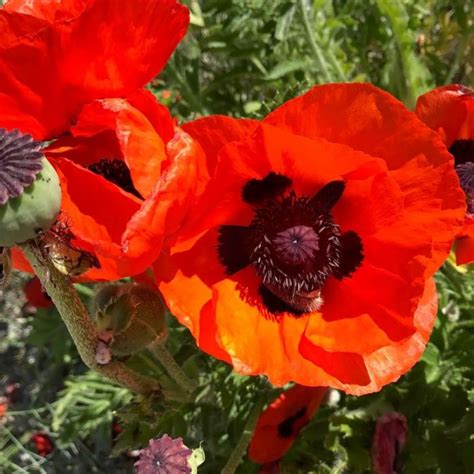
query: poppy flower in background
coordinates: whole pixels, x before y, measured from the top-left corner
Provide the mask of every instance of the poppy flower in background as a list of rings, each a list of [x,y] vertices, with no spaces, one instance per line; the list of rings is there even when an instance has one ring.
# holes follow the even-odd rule
[[[438,133],[454,158],[455,169],[466,196],[467,209],[465,225],[456,242],[456,259],[458,264],[465,264],[474,262],[474,90],[461,85],[454,84],[437,88],[419,97],[416,106],[416,113],[421,120]]]
[[[406,442],[408,428],[407,419],[403,414],[396,412],[389,412],[381,416],[377,421],[372,446],[372,461],[375,474],[395,474],[402,472],[401,465],[400,453]]]
[[[282,393],[276,400],[274,400],[261,415],[258,421],[249,446],[248,455],[251,460],[260,464],[269,464],[282,458],[290,448],[297,437],[301,429],[310,421],[317,411],[327,391],[326,387],[306,387],[297,385]]]
[[[62,218],[75,238],[69,243],[95,255],[101,268],[87,272],[88,279],[104,280],[115,279],[141,272],[156,258],[164,240],[175,232],[194,187],[197,149],[191,138],[176,126],[167,109],[158,103],[151,94],[141,88],[158,74],[185,33],[189,20],[189,10],[175,0],[148,0],[137,2],[126,0],[13,1],[0,10],[2,37],[0,48],[0,103],[2,110],[0,126],[30,134],[36,139],[53,141],[44,152],[60,176],[63,195]],[[15,257],[16,267],[26,271],[28,267],[17,250]]]
[[[336,84],[319,86],[281,106],[261,122],[218,116],[206,117],[184,125],[183,129],[198,141],[206,153],[209,178],[204,192],[191,209],[189,221],[181,227],[181,241],[158,259],[154,267],[158,285],[172,313],[189,328],[202,350],[233,365],[235,370],[246,375],[265,374],[274,385],[282,385],[290,381],[307,386],[330,386],[354,394],[370,393],[399,378],[419,360],[430,334],[436,317],[436,295],[432,276],[448,256],[453,240],[462,225],[465,209],[464,197],[448,153],[437,135],[393,97],[369,84]]]
[[[25,297],[26,295],[27,304],[30,308],[35,310],[39,308],[46,309],[50,308],[54,306],[51,299],[44,290],[42,286],[41,282],[38,277],[33,277],[25,284],[24,289]]]
[[[31,440],[34,445],[36,453],[41,456],[44,457],[48,456],[53,450],[54,446],[53,442],[48,434],[39,432],[32,435]]]

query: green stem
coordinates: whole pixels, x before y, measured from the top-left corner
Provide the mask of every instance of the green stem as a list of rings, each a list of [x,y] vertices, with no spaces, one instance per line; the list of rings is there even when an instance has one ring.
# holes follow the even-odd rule
[[[82,302],[70,279],[57,270],[43,255],[38,242],[34,241],[22,245],[21,247],[26,257],[29,261],[47,293],[51,298],[63,320],[83,361],[89,368],[98,372],[122,386],[127,388],[136,393],[143,394],[162,391],[157,382],[133,371],[122,363],[114,360],[104,365],[96,363],[96,352],[99,339],[96,328],[86,308]]]
[[[193,392],[198,386],[196,382],[189,378],[182,368],[176,361],[173,356],[166,347],[164,341],[156,343],[149,348],[156,356],[168,373],[175,381],[179,386],[189,393]]]
[[[222,474],[231,474],[235,473],[245,454],[263,407],[265,400],[263,396],[254,406],[249,416],[239,441],[235,447],[221,473]]]
[[[316,41],[312,27],[310,23],[305,3],[305,0],[300,0],[299,5],[304,26],[309,44],[317,60],[320,69],[323,74],[325,82],[332,82],[332,77],[329,72],[327,64],[322,51]]]

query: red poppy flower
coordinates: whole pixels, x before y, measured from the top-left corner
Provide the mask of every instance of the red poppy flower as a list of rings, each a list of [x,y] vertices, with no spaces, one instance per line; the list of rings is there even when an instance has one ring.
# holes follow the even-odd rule
[[[250,459],[259,464],[266,464],[281,459],[290,448],[301,430],[312,418],[318,409],[328,389],[320,387],[307,387],[296,385],[282,394],[263,412],[258,421],[251,441],[249,446],[248,455]]]
[[[458,265],[474,262],[474,90],[455,84],[437,88],[419,97],[416,106],[416,113],[420,119],[439,134],[453,156],[455,168],[466,196],[467,206],[465,225],[456,242],[456,257]]]
[[[3,396],[0,396],[0,422],[2,418],[5,414],[6,414],[8,410],[9,404],[8,398]]]
[[[155,263],[157,283],[172,313],[190,329],[201,349],[233,365],[242,375],[266,374],[275,386],[291,381],[308,386],[332,386],[353,394],[370,393],[399,378],[420,358],[430,334],[436,314],[436,295],[431,277],[446,258],[465,214],[464,198],[452,165],[452,159],[437,136],[392,96],[368,84],[337,84],[317,87],[277,109],[262,122],[215,116],[189,123],[183,128],[200,143],[206,154],[209,176],[206,190],[193,207],[188,221],[181,231],[181,241]]]
[[[3,37],[0,47],[0,104],[2,108],[1,127],[16,128],[41,140],[54,140],[45,152],[60,176],[63,194],[62,218],[74,235],[66,243],[95,254],[101,267],[87,273],[88,279],[109,280],[141,272],[156,258],[164,241],[173,237],[194,188],[197,151],[193,140],[176,126],[165,107],[157,103],[150,93],[140,89],[160,71],[187,29],[189,11],[175,0],[147,0],[139,2],[113,0],[27,1],[11,1],[0,13]],[[29,268],[16,253],[15,265],[21,269]]]
[[[35,433],[31,438],[31,440],[34,444],[36,452],[41,456],[45,457],[49,455],[53,451],[54,447],[53,441],[51,439],[46,433]]]

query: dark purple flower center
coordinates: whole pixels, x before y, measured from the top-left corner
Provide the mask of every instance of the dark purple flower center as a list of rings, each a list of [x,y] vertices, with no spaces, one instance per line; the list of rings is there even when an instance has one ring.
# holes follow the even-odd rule
[[[17,197],[22,194],[23,190],[34,182],[37,175],[42,169],[42,164],[43,154],[41,151],[41,143],[34,140],[31,135],[24,134],[17,130],[9,131],[2,128],[0,131],[0,205],[5,204],[9,199]]]
[[[449,149],[450,153],[454,156],[455,162],[455,169],[459,177],[461,186],[466,195],[467,207],[467,211],[470,215],[474,213],[474,140],[468,140],[462,139],[454,142]]]
[[[115,184],[125,191],[130,193],[141,199],[142,197],[135,187],[132,180],[131,174],[129,169],[123,160],[115,159],[103,159],[98,162],[89,165],[88,169],[93,172],[103,177],[107,180]]]
[[[221,226],[219,230],[218,254],[228,273],[233,274],[248,266],[252,266],[262,282],[259,292],[266,307],[271,313],[290,312],[296,315],[317,310],[322,305],[321,290],[326,281],[331,275],[339,279],[351,275],[362,262],[362,244],[359,237],[353,232],[341,233],[339,226],[333,220],[331,210],[342,195],[345,187],[342,181],[334,181],[327,184],[314,197],[298,196],[291,189],[291,180],[284,176],[271,173],[261,180],[252,179],[244,186],[242,196],[244,201],[253,206],[255,216],[249,226]]]

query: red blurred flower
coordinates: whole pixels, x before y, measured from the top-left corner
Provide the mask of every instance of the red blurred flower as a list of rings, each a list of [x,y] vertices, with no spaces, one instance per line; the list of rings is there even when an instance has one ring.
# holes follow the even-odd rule
[[[456,242],[456,257],[458,265],[474,262],[474,90],[461,85],[454,84],[437,88],[419,97],[416,106],[416,112],[419,118],[439,134],[453,156],[455,168],[466,196],[467,206],[465,225]]]
[[[53,307],[51,299],[44,290],[40,281],[36,276],[27,282],[24,287],[24,291],[28,304],[30,308],[42,308],[47,309]]]
[[[6,413],[7,411],[9,406],[9,402],[7,397],[1,396],[0,397],[0,422],[2,418]]]
[[[263,412],[258,421],[248,451],[249,458],[255,462],[261,464],[271,463],[282,458],[290,448],[301,430],[312,418],[318,409],[327,391],[326,387],[307,387],[296,385],[282,394]],[[279,472],[270,470],[269,472]]]
[[[69,0],[65,1],[35,0],[12,0],[0,12],[3,34],[0,49],[0,104],[2,108],[1,127],[16,128],[41,140],[53,140],[45,154],[55,167],[60,177],[63,193],[62,217],[76,238],[68,243],[96,255],[102,268],[91,270],[86,276],[91,279],[115,279],[143,271],[157,256],[164,240],[172,237],[184,212],[195,182],[196,147],[190,137],[176,126],[165,107],[157,103],[150,92],[140,89],[159,72],[185,33],[189,20],[189,11],[175,0],[144,0],[136,3],[125,0]],[[23,269],[28,268],[16,251],[16,267]]]
[[[36,452],[41,456],[45,457],[49,455],[53,451],[54,447],[53,441],[51,439],[46,433],[37,433],[31,436],[31,440],[34,444]]]
[[[400,452],[405,443],[408,429],[406,417],[403,414],[395,412],[391,412],[383,415],[377,420],[376,429],[373,440],[372,449],[372,461],[375,474],[395,474],[400,471],[399,467],[400,461]]]
[[[197,120],[182,127],[202,145],[206,154],[209,178],[204,193],[193,206],[187,223],[181,230],[181,241],[155,263],[157,283],[172,313],[190,330],[203,350],[232,364],[237,371],[246,375],[265,374],[275,386],[291,381],[308,386],[331,386],[353,394],[370,393],[399,378],[420,358],[430,334],[436,314],[436,294],[431,277],[447,257],[454,237],[462,225],[465,201],[449,155],[438,137],[392,96],[367,84],[322,85],[278,108],[262,122],[213,116]]]

